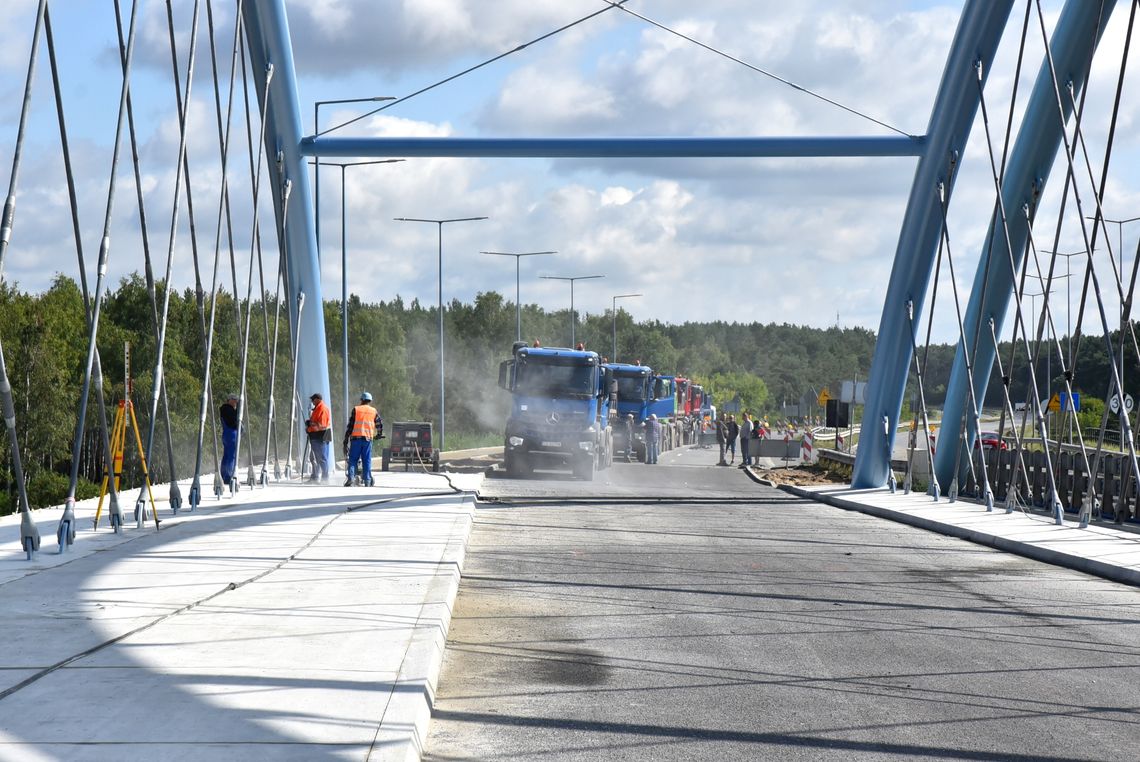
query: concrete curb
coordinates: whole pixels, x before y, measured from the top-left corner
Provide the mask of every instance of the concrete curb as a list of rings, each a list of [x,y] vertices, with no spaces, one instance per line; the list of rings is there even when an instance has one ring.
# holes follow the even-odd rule
[[[418,691],[393,691],[391,702],[385,712],[369,759],[405,762],[417,762],[421,759],[428,735],[438,682],[443,663],[451,617],[459,590],[466,551],[474,519],[475,494],[465,494],[464,503],[468,508],[456,521],[461,527],[451,535],[437,565],[437,571],[424,597],[424,603],[414,627],[410,642],[395,681],[395,686],[416,686]]]
[[[861,502],[851,498],[808,490],[791,485],[779,485],[779,489],[797,496],[828,504],[846,510],[851,510],[965,540],[1054,565],[1063,567],[1133,586],[1140,586],[1140,571],[1089,558],[1076,554],[998,535],[993,533],[957,525]],[[1057,527],[1062,530],[1089,532],[1071,527]],[[987,514],[998,518],[999,514]]]
[[[777,484],[771,480],[760,476],[755,472],[751,466],[746,466],[741,470],[754,482],[772,488],[780,488]]]
[[[441,460],[449,460],[467,458],[498,454],[502,454],[503,450],[503,445],[475,448],[462,450],[442,451],[440,455]]]

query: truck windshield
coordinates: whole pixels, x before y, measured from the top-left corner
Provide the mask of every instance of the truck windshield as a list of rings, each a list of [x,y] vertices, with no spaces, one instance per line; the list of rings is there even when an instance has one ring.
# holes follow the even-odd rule
[[[616,375],[618,400],[624,402],[641,402],[646,400],[646,377],[641,375],[629,376]]]
[[[519,364],[516,374],[515,391],[526,395],[547,395],[555,397],[568,397],[591,398],[596,394],[596,383],[595,366],[576,364],[573,358],[544,358],[540,360],[529,358]]]

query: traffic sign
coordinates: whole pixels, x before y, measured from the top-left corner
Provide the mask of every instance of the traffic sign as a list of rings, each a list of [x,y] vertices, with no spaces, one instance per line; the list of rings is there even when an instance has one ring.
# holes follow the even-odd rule
[[[1120,400],[1119,395],[1113,395],[1109,402],[1109,406],[1112,413],[1116,414],[1120,414]],[[1134,408],[1134,398],[1130,395],[1126,394],[1124,398],[1124,406],[1125,412],[1130,414]]]
[[[823,388],[820,392],[818,396],[818,404],[821,406],[825,406],[827,402],[832,398],[827,388]]]
[[[1059,412],[1061,408],[1059,393],[1055,393],[1050,399],[1047,406],[1050,412]]]

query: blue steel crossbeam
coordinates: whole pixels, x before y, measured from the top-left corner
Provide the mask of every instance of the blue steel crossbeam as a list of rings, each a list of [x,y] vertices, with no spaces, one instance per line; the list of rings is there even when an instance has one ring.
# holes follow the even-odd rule
[[[603,137],[581,138],[333,137],[307,137],[301,141],[300,152],[308,156],[335,157],[448,157],[465,158],[486,157],[509,158],[686,158],[891,157],[924,155],[926,139],[920,136],[823,136],[819,137]]]

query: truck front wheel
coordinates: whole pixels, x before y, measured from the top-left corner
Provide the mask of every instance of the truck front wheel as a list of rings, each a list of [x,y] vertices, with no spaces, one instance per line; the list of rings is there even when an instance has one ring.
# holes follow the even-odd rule
[[[520,452],[512,452],[507,450],[504,455],[504,464],[507,474],[513,478],[522,478],[525,474],[526,470],[525,455]]]
[[[589,455],[578,460],[575,465],[574,470],[575,475],[586,481],[593,481],[595,472],[595,455]]]

